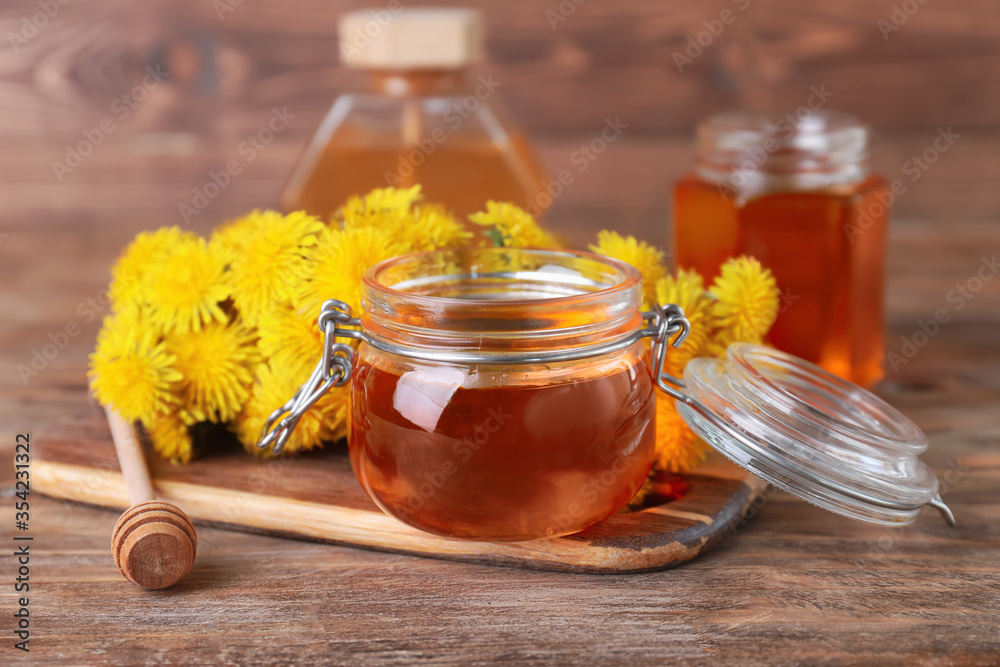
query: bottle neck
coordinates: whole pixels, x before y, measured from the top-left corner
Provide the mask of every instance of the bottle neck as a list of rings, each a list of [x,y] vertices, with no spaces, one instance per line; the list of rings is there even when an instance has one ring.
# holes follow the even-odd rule
[[[392,70],[384,69],[368,70],[368,87],[371,92],[387,95],[405,97],[446,96],[463,92],[468,88],[469,73],[467,67],[457,69],[402,69]]]
[[[789,114],[782,118],[751,112],[734,112],[715,115],[698,125],[696,171],[701,178],[748,195],[774,191],[805,191],[824,190],[862,182],[870,173],[869,159],[871,144],[870,130],[856,117],[836,111],[814,111],[803,115]]]

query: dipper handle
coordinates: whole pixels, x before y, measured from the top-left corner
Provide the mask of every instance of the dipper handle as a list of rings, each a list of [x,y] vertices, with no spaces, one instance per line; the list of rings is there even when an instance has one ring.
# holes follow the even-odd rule
[[[142,449],[132,425],[127,423],[109,406],[105,410],[122,473],[125,481],[131,506],[156,499]]]
[[[112,534],[112,554],[119,570],[130,581],[145,588],[154,590],[166,588],[179,582],[189,571],[196,555],[197,539],[194,528],[186,514],[174,505],[156,499],[142,449],[134,429],[110,407],[105,409],[121,470],[126,484],[131,506],[119,519]]]

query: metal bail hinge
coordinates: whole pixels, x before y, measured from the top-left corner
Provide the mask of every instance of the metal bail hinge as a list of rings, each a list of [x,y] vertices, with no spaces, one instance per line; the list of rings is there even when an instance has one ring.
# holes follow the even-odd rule
[[[336,342],[337,337],[354,338],[353,331],[341,328],[345,326],[360,326],[359,320],[351,318],[350,306],[338,300],[328,300],[323,303],[317,324],[324,333],[323,355],[308,379],[290,400],[271,414],[263,426],[257,446],[260,450],[271,446],[273,454],[278,454],[282,451],[302,416],[331,388],[343,386],[349,382],[353,369],[354,350],[348,345]]]
[[[945,504],[940,495],[936,495],[932,500],[928,501],[927,505],[933,507],[938,510],[949,525],[949,526],[953,527],[957,526],[957,521],[951,509]]]
[[[675,399],[688,400],[687,396],[677,389],[686,387],[684,381],[667,373],[665,369],[667,354],[667,346],[671,345],[676,348],[683,344],[690,332],[691,327],[681,307],[675,304],[654,305],[652,311],[642,313],[647,323],[647,335],[652,338],[650,351],[651,363],[657,386],[663,391]],[[671,342],[670,336],[677,334]]]

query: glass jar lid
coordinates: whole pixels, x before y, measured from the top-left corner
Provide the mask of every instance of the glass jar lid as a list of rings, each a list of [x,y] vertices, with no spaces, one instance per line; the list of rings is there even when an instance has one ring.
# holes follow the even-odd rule
[[[685,394],[669,387],[683,420],[706,442],[735,463],[776,486],[818,506],[844,516],[881,525],[905,525],[913,522],[923,505],[935,506],[953,526],[954,517],[938,495],[938,480],[928,466],[916,457],[928,447],[926,437],[916,424],[877,396],[801,359],[765,346],[740,343],[730,346],[725,359],[698,358],[691,361],[684,371]]]

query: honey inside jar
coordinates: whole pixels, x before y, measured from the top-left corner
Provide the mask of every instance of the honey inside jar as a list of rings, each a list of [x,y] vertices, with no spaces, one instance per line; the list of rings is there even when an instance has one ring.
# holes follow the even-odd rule
[[[852,116],[835,112],[818,112],[793,122],[777,123],[760,115],[740,112],[713,116],[699,127],[697,169],[677,182],[674,192],[674,249],[678,267],[695,270],[711,281],[727,258],[744,254],[754,256],[772,271],[781,290],[780,312],[767,340],[777,348],[818,365],[845,379],[869,387],[883,377],[884,335],[883,331],[885,243],[888,216],[885,180],[868,172],[869,139],[868,129]]]
[[[479,540],[525,540],[567,535],[593,525],[624,507],[643,483],[654,459],[655,394],[644,346],[637,342],[617,351],[582,359],[541,363],[445,363],[393,354],[365,343],[359,348],[352,383],[352,418],[349,444],[352,466],[361,485],[384,511],[417,528],[440,535]],[[582,253],[484,249],[455,252],[442,267],[421,267],[414,255],[365,279],[362,328],[379,339],[433,350],[474,351],[478,355],[519,353],[529,357],[540,350],[565,349],[613,340],[641,324],[638,272],[626,265]],[[496,261],[517,264],[517,270],[482,270]]]
[[[741,203],[735,190],[723,198],[716,187],[689,175],[675,188],[675,209],[679,220],[698,220],[676,225],[675,250],[678,266],[695,270],[711,281],[727,258],[744,254],[754,256],[772,271],[782,291],[781,309],[767,339],[779,349],[812,362],[841,377],[863,386],[870,386],[883,377],[883,285],[886,214],[884,207],[874,209],[880,213],[866,220],[865,230],[851,241],[843,229],[857,223],[860,214],[878,204],[874,194],[885,187],[882,178],[872,176],[859,185],[830,192],[773,192]]]
[[[556,536],[576,532],[611,515],[631,499],[649,472],[654,443],[654,399],[652,383],[644,363],[636,358],[585,377],[569,372],[561,381],[521,384],[509,380],[519,371],[476,372],[472,389],[462,386],[470,374],[454,369],[396,371],[379,368],[363,360],[355,370],[354,398],[364,407],[356,413],[352,425],[352,464],[363,487],[385,510],[412,525],[435,534],[493,540],[515,540]]]

